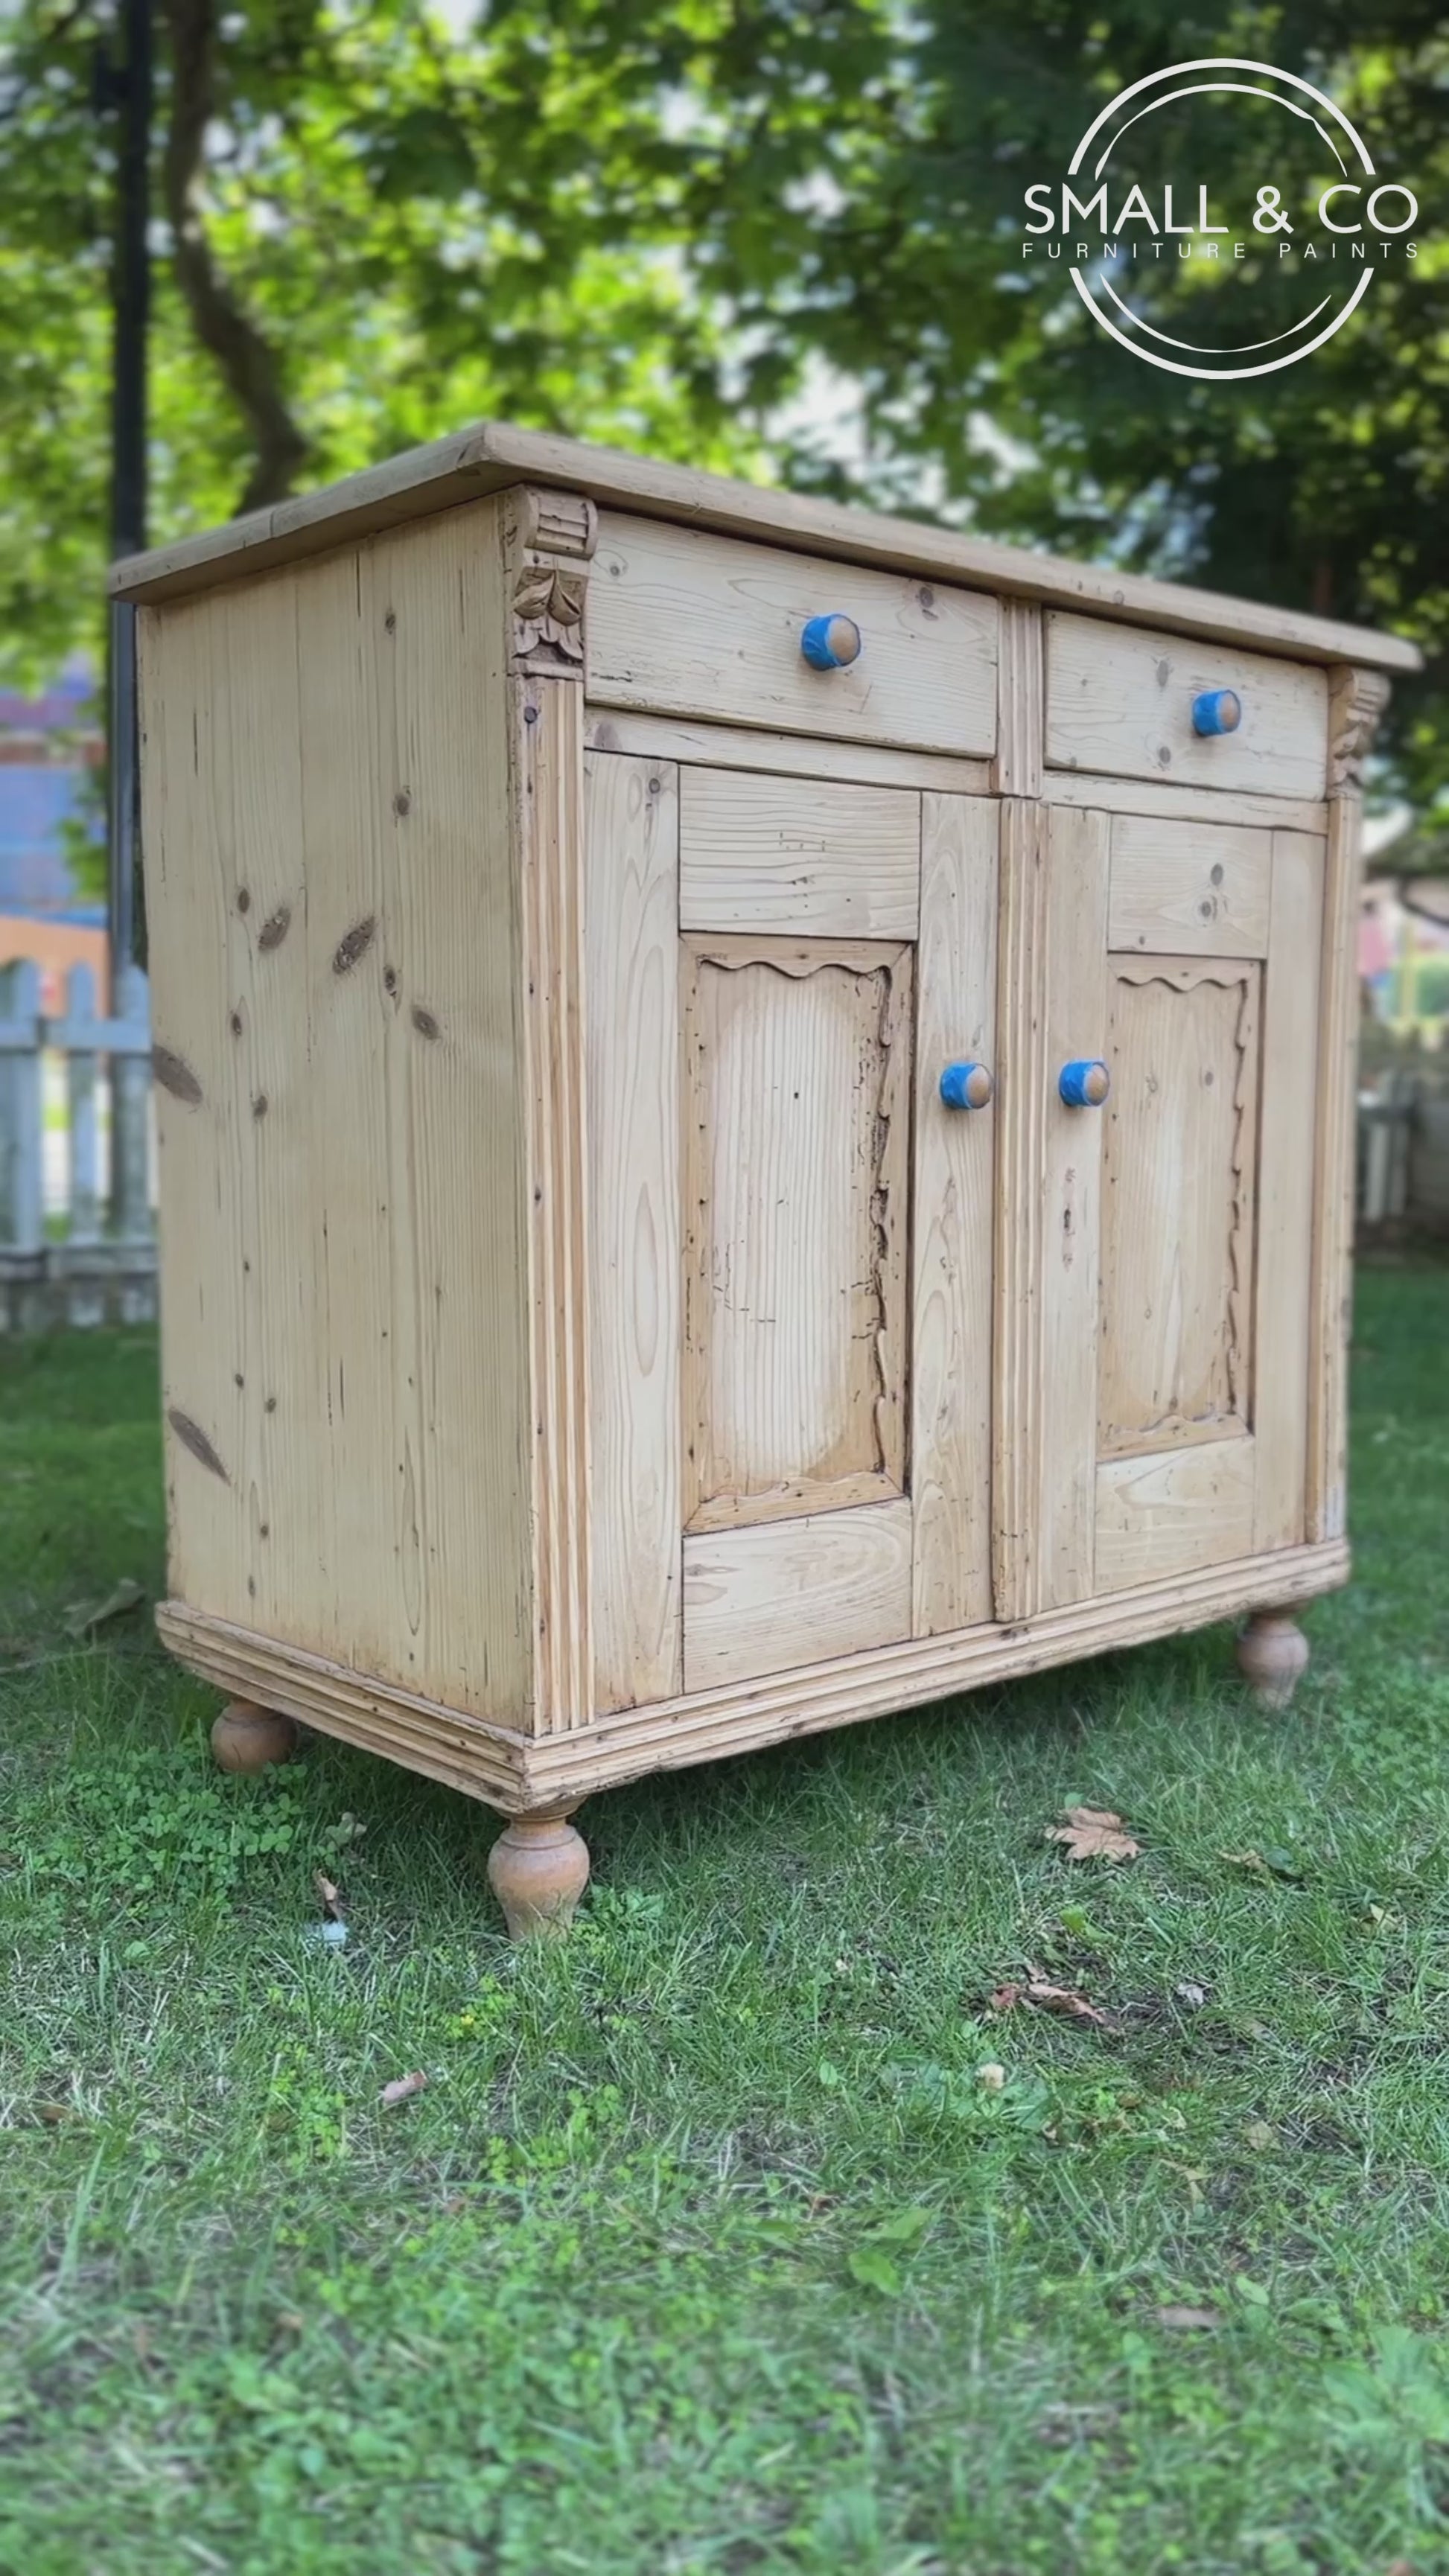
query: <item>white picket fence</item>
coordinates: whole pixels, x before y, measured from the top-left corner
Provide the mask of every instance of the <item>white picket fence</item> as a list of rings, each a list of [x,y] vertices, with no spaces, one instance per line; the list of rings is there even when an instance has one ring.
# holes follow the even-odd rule
[[[25,959],[0,968],[0,1331],[37,1330],[62,1321],[79,1325],[150,1319],[157,1309],[148,980],[136,966],[117,973],[114,1015],[98,1017],[94,973],[84,964],[70,969],[63,1015],[43,1014],[39,967]]]

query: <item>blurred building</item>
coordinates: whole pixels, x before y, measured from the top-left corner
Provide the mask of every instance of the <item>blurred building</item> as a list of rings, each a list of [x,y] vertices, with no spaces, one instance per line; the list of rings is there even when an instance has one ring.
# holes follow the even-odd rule
[[[107,991],[106,907],[102,892],[104,827],[100,782],[104,748],[96,684],[88,670],[77,666],[62,674],[44,695],[31,699],[0,692],[0,966],[21,957],[34,959],[42,968],[45,1010],[60,1010],[66,969],[86,963],[96,972],[98,995]]]

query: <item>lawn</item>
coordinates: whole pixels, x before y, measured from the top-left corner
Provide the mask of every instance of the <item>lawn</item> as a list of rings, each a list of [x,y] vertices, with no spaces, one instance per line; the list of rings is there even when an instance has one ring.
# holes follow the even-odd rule
[[[1411,1267],[1364,1275],[1357,1306],[1355,1583],[1308,1616],[1315,1664],[1289,1718],[1249,1708],[1220,1630],[607,1797],[588,1811],[596,1884],[567,1945],[510,1951],[481,1878],[491,1819],[462,1800],[325,1741],[255,1784],[217,1776],[204,1746],[215,1697],[161,1658],[138,1611],[72,1646],[64,1613],[162,1571],[154,1343],[135,1331],[0,1351],[1,1922],[7,1989],[0,2052],[0,2568],[30,2576],[435,2576],[705,2576],[991,2576],[1449,2570],[1449,1272]],[[1070,1865],[1043,1830],[1076,1799],[1123,1812],[1144,1848],[1129,1866]],[[1090,1998],[1110,2028],[990,2001],[1031,1969]],[[318,1868],[343,1884],[349,1944],[319,1943]],[[384,2108],[382,2086],[417,2068],[427,2089]]]

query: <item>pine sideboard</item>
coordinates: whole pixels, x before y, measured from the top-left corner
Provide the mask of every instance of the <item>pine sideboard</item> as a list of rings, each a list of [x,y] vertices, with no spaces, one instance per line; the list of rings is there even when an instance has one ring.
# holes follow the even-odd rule
[[[572,1812],[609,1784],[806,1734],[1202,1623],[1245,1618],[1238,1657],[1258,1693],[1284,1705],[1308,1655],[1294,1610],[1345,1579],[1344,1406],[1361,766],[1393,672],[1417,665],[1398,639],[492,426],[116,569],[139,620],[144,847],[155,1028],[170,1591],[158,1624],[175,1655],[233,1696],[213,1740],[235,1768],[278,1757],[301,1720],[482,1799],[509,1819],[489,1867],[514,1929],[565,1922],[589,1869]]]

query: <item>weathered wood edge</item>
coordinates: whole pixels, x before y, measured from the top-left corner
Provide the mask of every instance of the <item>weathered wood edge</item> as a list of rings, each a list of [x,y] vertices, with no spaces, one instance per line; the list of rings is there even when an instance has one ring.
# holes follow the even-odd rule
[[[108,579],[112,596],[151,603],[211,588],[530,480],[588,494],[597,502],[716,532],[780,540],[806,553],[985,588],[1001,594],[1227,642],[1252,643],[1312,661],[1412,672],[1422,666],[1418,648],[1403,638],[1100,567],[1077,565],[948,529],[810,498],[506,424],[481,424],[316,491],[115,564]]]
[[[162,1641],[185,1665],[216,1685],[433,1777],[508,1814],[565,1804],[659,1769],[686,1767],[871,1718],[1271,1606],[1290,1607],[1337,1588],[1349,1578],[1347,1542],[1336,1542],[1293,1548],[1077,1604],[1013,1626],[991,1624],[836,1659],[774,1678],[684,1697],[601,1719],[566,1736],[529,1740],[168,1601],[158,1606],[155,1620]]]

